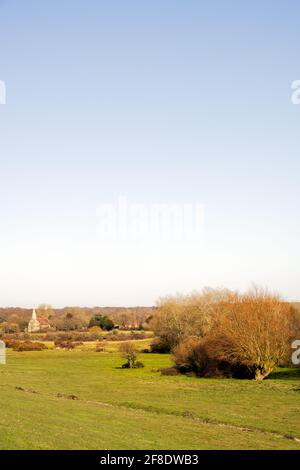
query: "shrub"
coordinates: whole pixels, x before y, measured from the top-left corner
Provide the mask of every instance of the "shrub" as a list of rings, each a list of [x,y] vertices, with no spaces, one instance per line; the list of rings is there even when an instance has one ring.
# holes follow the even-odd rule
[[[227,361],[218,359],[214,353],[214,346],[211,342],[210,338],[205,339],[189,338],[174,348],[172,357],[178,372],[188,375],[193,375],[201,377],[212,378],[253,378],[248,368],[239,364],[234,365]]]
[[[121,344],[119,350],[123,358],[127,360],[127,362],[121,367],[124,368],[138,368],[143,367],[143,364],[137,360],[138,351],[134,343],[128,342],[126,342]]]
[[[89,334],[93,334],[100,335],[102,334],[102,330],[99,326],[95,325],[97,326],[93,326],[89,328]]]
[[[130,340],[143,340],[149,338],[149,335],[145,334],[147,333],[140,332],[136,332],[132,331],[130,334]]]
[[[144,368],[144,364],[140,361],[136,361],[134,365],[134,368]]]
[[[60,349],[64,349],[71,350],[83,345],[83,344],[84,343],[80,342],[64,341],[60,339],[59,340],[55,340],[54,344],[56,348]]]
[[[12,346],[14,351],[20,352],[25,351],[39,351],[47,349],[47,346],[43,343],[39,342],[23,341],[15,341],[13,346]]]
[[[101,335],[95,332],[79,332],[73,331],[75,332],[50,332],[45,335],[42,337],[44,341],[53,341],[54,343],[58,343],[63,341],[70,342],[75,342],[73,341],[81,342],[85,342],[101,340],[103,339],[103,335],[101,333]]]
[[[97,326],[104,330],[109,331],[113,329],[114,328],[114,324],[113,321],[106,316],[104,315],[95,315],[95,316],[91,318],[89,325],[90,328]]]
[[[126,363],[122,365],[122,369],[135,368],[133,369],[139,368],[143,368],[144,366],[144,364],[142,362],[138,361],[136,362],[135,362],[133,366],[130,366],[129,362],[126,362]]]
[[[120,341],[143,340],[149,338],[149,335],[148,335],[144,333],[135,332],[133,331],[129,334],[119,333],[116,329],[116,331],[108,333],[105,338],[109,341]]]
[[[124,363],[121,367],[122,369],[126,369],[130,368],[130,366],[128,362]]]
[[[108,333],[105,338],[108,341],[128,341],[128,335],[123,334],[118,334],[116,330],[115,332],[111,333]]]
[[[8,343],[15,340],[18,341],[23,340],[30,340],[31,336],[29,334],[25,333],[18,333],[16,334],[5,334],[1,336],[1,339],[7,343]]]
[[[14,347],[18,342],[17,340],[4,338],[3,340],[4,340],[6,348],[10,348],[10,349],[14,348]]]
[[[208,365],[210,360],[209,356],[203,343],[199,338],[191,337],[182,342],[174,348],[173,352],[172,357],[178,369],[183,372],[187,372],[191,371],[200,374],[204,372]]]
[[[165,368],[161,369],[161,374],[167,376],[176,376],[180,374],[180,372],[177,367],[167,367],[169,368]]]
[[[102,342],[98,342],[96,345],[96,352],[104,352],[105,348],[104,350],[104,344]]]
[[[170,346],[166,341],[161,338],[157,338],[151,343],[150,347],[150,351],[151,353],[166,354],[170,352]]]

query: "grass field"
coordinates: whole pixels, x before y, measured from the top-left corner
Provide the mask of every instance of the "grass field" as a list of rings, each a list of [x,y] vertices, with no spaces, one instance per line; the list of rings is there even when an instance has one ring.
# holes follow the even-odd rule
[[[111,352],[97,353],[90,350],[26,352],[22,353],[9,351],[7,365],[0,366],[0,449],[300,449],[300,370],[279,370],[269,379],[261,383],[246,381],[214,379],[200,379],[181,376],[172,377],[162,376],[156,369],[170,365],[170,358],[166,355],[143,354],[140,358],[145,364],[145,369],[127,370],[118,368],[123,362],[112,345]]]

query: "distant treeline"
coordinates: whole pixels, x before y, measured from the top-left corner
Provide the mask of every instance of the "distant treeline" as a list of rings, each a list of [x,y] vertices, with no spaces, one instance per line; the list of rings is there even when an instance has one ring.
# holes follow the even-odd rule
[[[38,318],[47,318],[52,328],[59,330],[78,330],[88,328],[91,319],[98,315],[102,315],[112,320],[115,325],[122,329],[134,329],[143,328],[147,322],[149,322],[155,310],[155,307],[95,307],[91,308],[87,307],[68,307],[57,309],[45,304],[40,306],[36,309]],[[10,307],[8,308],[0,308],[0,328],[8,330],[10,332],[25,331],[32,314],[32,309]]]

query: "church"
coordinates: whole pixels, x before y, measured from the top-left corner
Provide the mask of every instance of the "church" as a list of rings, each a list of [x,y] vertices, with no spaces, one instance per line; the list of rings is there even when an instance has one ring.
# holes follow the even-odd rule
[[[45,317],[41,317],[38,319],[36,314],[36,310],[34,308],[33,310],[31,319],[29,322],[28,327],[27,329],[28,333],[32,333],[46,331],[50,329],[50,324],[47,318]]]

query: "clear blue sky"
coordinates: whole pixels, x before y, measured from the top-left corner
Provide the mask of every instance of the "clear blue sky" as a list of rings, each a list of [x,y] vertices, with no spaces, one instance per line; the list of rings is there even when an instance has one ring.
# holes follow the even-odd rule
[[[151,305],[159,296],[178,291],[185,292],[208,285],[245,289],[252,281],[265,285],[291,299],[300,299],[299,212],[300,188],[300,157],[299,152],[300,106],[291,105],[291,82],[300,78],[300,4],[298,0],[277,1],[265,0],[243,1],[157,0],[146,1],[118,0],[54,0],[47,2],[35,0],[1,0],[0,5],[0,78],[7,84],[7,104],[0,107],[0,194],[1,222],[0,267],[1,305],[33,305],[43,302],[59,305]],[[103,202],[114,202],[121,195],[139,203],[201,203],[205,205],[205,241],[198,243],[166,244],[162,243],[104,244],[96,237],[96,208]]]

